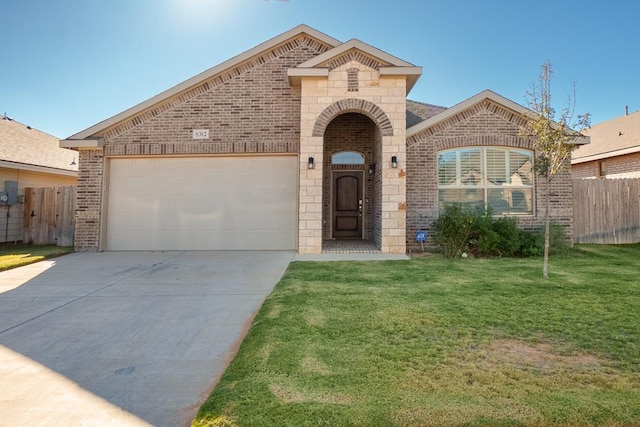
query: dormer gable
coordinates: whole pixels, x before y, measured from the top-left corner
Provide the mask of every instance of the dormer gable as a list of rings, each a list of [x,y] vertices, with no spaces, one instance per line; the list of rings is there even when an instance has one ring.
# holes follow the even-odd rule
[[[330,72],[354,61],[359,63],[378,72],[382,76],[405,76],[407,80],[407,92],[408,94],[422,73],[422,68],[412,64],[356,39],[352,39],[288,70],[289,82],[294,86],[300,86],[302,77],[319,77],[328,76]]]

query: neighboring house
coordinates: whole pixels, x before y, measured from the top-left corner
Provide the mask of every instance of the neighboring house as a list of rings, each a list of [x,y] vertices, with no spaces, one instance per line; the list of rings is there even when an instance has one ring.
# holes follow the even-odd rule
[[[640,111],[632,113],[597,124],[584,131],[583,134],[590,137],[590,144],[582,146],[573,153],[571,170],[574,178],[629,178],[640,177]]]
[[[61,146],[80,150],[80,170],[77,197],[75,248],[80,251],[125,250],[271,249],[318,253],[333,240],[368,241],[384,253],[403,253],[418,245],[414,237],[418,229],[429,231],[443,204],[457,201],[480,206],[488,204],[496,215],[515,215],[523,228],[539,228],[543,222],[544,181],[533,178],[533,140],[520,135],[528,110],[488,90],[447,109],[406,99],[423,69],[355,39],[343,43],[303,24],[202,73],[134,107],[61,141]],[[570,239],[572,231],[572,185],[568,170],[554,179],[551,216],[565,226]]]
[[[31,127],[18,122],[4,115],[0,119],[0,242],[13,242],[22,240],[23,232],[23,214],[24,192],[25,187],[53,187],[77,185],[77,158],[79,154],[75,151],[59,147],[59,139]]]

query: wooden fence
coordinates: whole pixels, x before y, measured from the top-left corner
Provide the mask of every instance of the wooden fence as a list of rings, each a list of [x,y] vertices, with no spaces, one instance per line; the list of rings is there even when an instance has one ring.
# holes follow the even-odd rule
[[[25,198],[23,214],[23,242],[33,244],[51,244],[55,243],[59,246],[73,246],[74,242],[75,220],[75,187],[58,187],[56,188],[25,188]]]
[[[624,179],[577,179],[573,180],[574,200],[574,243],[619,244],[640,242],[640,177]]]

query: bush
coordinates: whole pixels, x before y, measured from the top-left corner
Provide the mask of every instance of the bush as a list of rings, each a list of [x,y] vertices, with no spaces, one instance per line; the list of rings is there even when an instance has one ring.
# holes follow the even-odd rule
[[[441,246],[446,257],[454,257],[464,253],[478,257],[503,256],[538,256],[544,253],[544,228],[536,232],[519,229],[515,218],[505,217],[494,219],[490,210],[474,210],[462,204],[452,204],[446,206],[443,213],[438,217],[433,226],[435,243]],[[570,245],[566,238],[565,231],[559,224],[552,222],[550,229],[550,254],[557,254],[566,252]]]
[[[443,213],[436,220],[433,226],[435,243],[441,246],[443,249],[445,257],[451,258],[467,250],[467,246],[474,227],[474,217],[467,207],[461,204],[446,205]]]
[[[496,220],[492,223],[492,228],[498,237],[498,242],[496,249],[498,255],[513,256],[521,254],[522,243],[526,239],[526,235],[531,233],[518,228],[516,219],[504,217]]]

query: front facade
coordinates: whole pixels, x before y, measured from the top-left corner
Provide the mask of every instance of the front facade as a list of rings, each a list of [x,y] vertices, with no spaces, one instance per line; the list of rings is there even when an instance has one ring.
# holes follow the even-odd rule
[[[418,229],[429,230],[442,204],[455,201],[491,205],[497,215],[516,215],[523,226],[536,228],[542,223],[541,189],[533,177],[532,140],[518,135],[527,113],[524,108],[487,90],[449,109],[406,99],[422,69],[357,40],[342,43],[303,24],[199,75],[135,107],[62,141],[61,146],[79,149],[80,163],[76,218],[76,251],[266,249],[319,253],[329,241],[366,241],[383,253],[404,253],[416,244],[414,236]],[[571,188],[569,173],[555,180],[553,216],[571,232]]]
[[[582,133],[590,137],[590,144],[582,146],[572,154],[572,173],[575,178],[640,178],[640,111],[637,111],[611,120],[594,125]]]
[[[13,242],[22,241],[24,236],[23,224],[25,187],[50,187],[73,186],[77,184],[77,161],[78,153],[72,150],[60,148],[58,138],[18,122],[5,115],[0,120],[0,242]]]

